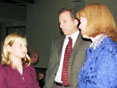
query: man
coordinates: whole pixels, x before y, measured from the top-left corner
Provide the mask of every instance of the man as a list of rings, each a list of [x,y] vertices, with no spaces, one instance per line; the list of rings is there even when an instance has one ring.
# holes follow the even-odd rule
[[[32,64],[36,64],[39,60],[39,56],[38,52],[34,51],[32,51],[30,52],[31,62]]]
[[[29,54],[31,58],[31,62],[33,65],[37,63],[38,63],[39,59],[39,53],[35,51],[30,51]],[[44,73],[41,72],[37,70],[36,69],[37,73],[37,78],[39,82],[40,87],[43,87],[44,83],[43,78],[44,80]]]
[[[50,60],[49,61],[48,68],[46,74],[45,83],[44,88],[78,88],[78,75],[81,67],[85,59],[86,53],[86,49],[89,45],[89,42],[83,40],[81,36],[77,27],[78,27],[79,21],[77,20],[75,11],[71,9],[63,8],[65,9],[60,10],[59,15],[58,13],[59,19],[60,27],[64,35],[64,36],[59,37],[54,40],[52,44]],[[72,50],[71,54],[69,58],[68,66],[68,85],[65,85],[62,78],[63,77],[62,73],[63,75],[64,60],[64,56],[66,51],[66,47],[69,41],[68,37],[71,37],[72,41]]]

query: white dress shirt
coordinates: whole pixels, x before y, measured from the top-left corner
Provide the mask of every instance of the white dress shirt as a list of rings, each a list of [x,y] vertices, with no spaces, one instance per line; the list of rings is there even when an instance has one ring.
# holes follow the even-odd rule
[[[61,83],[62,83],[61,77],[62,73],[63,63],[64,59],[64,55],[66,47],[69,41],[68,37],[71,37],[72,39],[72,49],[74,47],[76,40],[79,34],[79,31],[76,31],[74,34],[70,35],[66,35],[65,39],[64,40],[62,51],[60,61],[59,67],[57,73],[55,77],[55,81]]]

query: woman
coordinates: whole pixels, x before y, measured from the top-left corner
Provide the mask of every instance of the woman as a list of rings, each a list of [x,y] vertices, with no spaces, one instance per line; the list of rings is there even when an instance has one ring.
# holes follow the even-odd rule
[[[23,35],[15,33],[11,34],[9,34],[5,39],[3,44],[2,55],[1,63],[0,68],[0,88],[40,88],[38,82],[37,83],[36,73],[34,68],[31,64],[31,62],[30,58],[27,53],[27,43],[26,39]]]
[[[77,16],[81,23],[78,27],[82,30],[81,31],[83,38],[91,39],[92,43],[87,50],[87,56],[86,60],[83,65],[80,71],[78,80],[78,88],[117,88],[117,31],[115,22],[113,17],[110,11],[105,5],[97,3],[93,4],[91,4],[86,6],[77,13]]]

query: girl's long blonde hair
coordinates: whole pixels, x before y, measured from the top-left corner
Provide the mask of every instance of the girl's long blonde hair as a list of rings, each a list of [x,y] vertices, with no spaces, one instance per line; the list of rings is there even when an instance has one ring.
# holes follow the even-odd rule
[[[5,38],[2,49],[2,55],[1,64],[5,65],[6,66],[12,66],[13,64],[13,63],[9,57],[9,53],[7,49],[8,44],[10,46],[12,46],[12,45],[16,39],[20,38],[21,39],[25,41],[23,42],[27,44],[26,37],[24,35],[17,33],[12,33],[10,34]],[[28,54],[26,54],[25,58],[22,59],[27,66],[29,66],[31,64],[31,60]]]

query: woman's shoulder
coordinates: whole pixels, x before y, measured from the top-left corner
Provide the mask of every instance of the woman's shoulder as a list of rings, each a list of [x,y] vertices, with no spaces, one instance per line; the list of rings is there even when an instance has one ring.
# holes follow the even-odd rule
[[[2,70],[6,67],[4,65],[0,64],[0,70]]]
[[[108,63],[113,63],[117,64],[117,43],[116,43],[109,37],[107,37],[100,45],[97,50],[98,51],[94,53],[96,53],[95,56],[99,59],[95,59],[98,60],[99,64],[102,63],[103,64],[107,64],[108,66]],[[102,60],[102,58],[103,58],[103,59]]]
[[[108,38],[105,38],[101,45],[102,49],[106,49],[108,51],[115,51],[116,50],[117,52],[117,43],[113,41],[110,37],[106,37]]]
[[[6,67],[4,65],[0,64],[0,75],[3,74],[5,74],[6,70],[5,72]]]
[[[24,68],[30,70],[31,72],[35,72],[35,69],[33,65],[32,64],[28,66],[24,65],[23,66]]]

